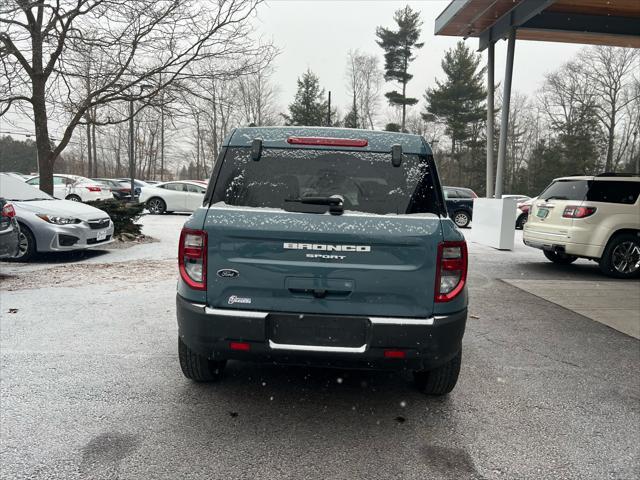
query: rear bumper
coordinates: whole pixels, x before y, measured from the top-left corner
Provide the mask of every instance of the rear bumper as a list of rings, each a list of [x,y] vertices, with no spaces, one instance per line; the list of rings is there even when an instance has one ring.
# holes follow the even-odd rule
[[[19,230],[17,222],[13,219],[12,219],[10,227],[4,230],[0,231],[0,258],[10,258],[16,256],[18,252],[19,242]]]
[[[216,359],[231,359],[290,364],[372,369],[409,369],[414,370],[434,368],[445,363],[460,351],[468,313],[466,309],[451,315],[420,319],[414,318],[392,318],[370,317],[367,326],[366,343],[356,347],[344,347],[313,345],[296,345],[275,343],[270,337],[270,316],[276,312],[261,312],[224,309],[211,309],[202,304],[192,303],[177,295],[177,317],[180,337],[187,346],[199,354]],[[230,350],[230,342],[246,342],[251,346],[248,351]],[[404,350],[406,358],[385,358],[385,350]]]
[[[542,250],[553,251],[559,251],[563,253],[580,257],[597,259],[601,257],[603,252],[604,246],[572,242],[568,241],[567,236],[558,234],[545,234],[527,231],[525,225],[525,232],[523,236],[523,243],[528,246]]]

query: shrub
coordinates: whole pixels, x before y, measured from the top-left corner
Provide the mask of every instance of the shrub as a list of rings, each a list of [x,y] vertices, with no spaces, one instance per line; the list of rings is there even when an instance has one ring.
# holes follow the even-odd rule
[[[141,235],[141,225],[135,222],[142,216],[142,212],[145,207],[143,203],[127,203],[113,199],[108,200],[99,200],[86,203],[105,212],[110,216],[114,224],[114,236],[126,233],[137,235]]]

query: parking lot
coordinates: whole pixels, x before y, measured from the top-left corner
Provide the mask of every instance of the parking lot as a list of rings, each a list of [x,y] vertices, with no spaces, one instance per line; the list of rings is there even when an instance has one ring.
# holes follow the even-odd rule
[[[407,374],[268,366],[230,362],[223,382],[212,385],[196,384],[184,378],[178,365],[175,311],[176,257],[179,231],[186,215],[144,216],[144,233],[158,240],[124,249],[45,257],[30,265],[1,264],[1,310],[0,337],[1,369],[1,478],[220,478],[403,478],[410,479],[589,478],[634,479],[640,474],[640,343],[635,339],[578,313],[579,301],[565,307],[528,292],[535,286],[521,281],[558,281],[576,287],[575,299],[589,298],[601,285],[628,289],[627,310],[640,298],[640,283],[615,282],[601,276],[596,264],[581,260],[565,267],[549,263],[540,252],[523,246],[518,232],[514,252],[500,252],[470,242],[470,314],[463,346],[463,364],[459,386],[446,398],[429,398],[415,391]]]

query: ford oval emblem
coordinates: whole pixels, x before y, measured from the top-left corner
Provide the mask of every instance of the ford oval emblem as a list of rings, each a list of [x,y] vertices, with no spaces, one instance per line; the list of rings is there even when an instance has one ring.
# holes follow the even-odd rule
[[[225,278],[234,278],[239,276],[239,272],[237,270],[231,269],[222,269],[217,271],[217,275],[220,277]]]

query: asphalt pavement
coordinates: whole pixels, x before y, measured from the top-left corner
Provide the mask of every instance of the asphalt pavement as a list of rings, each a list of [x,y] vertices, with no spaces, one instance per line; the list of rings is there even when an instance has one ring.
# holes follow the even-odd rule
[[[144,231],[160,241],[124,249],[75,255],[47,256],[28,266],[0,263],[0,478],[89,479],[520,479],[636,479],[640,477],[640,341],[506,283],[505,279],[601,280],[596,264],[582,260],[571,266],[554,266],[539,253],[518,243],[514,252],[502,252],[470,243],[470,316],[464,341],[462,373],[457,388],[446,398],[427,398],[414,389],[407,374],[285,367],[230,362],[223,382],[213,385],[194,384],[183,377],[178,364],[174,297],[177,271],[175,260],[179,230],[186,216],[146,217]]]

